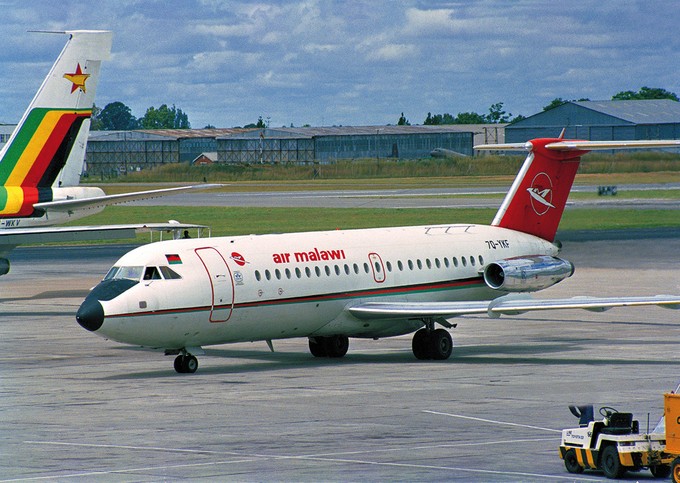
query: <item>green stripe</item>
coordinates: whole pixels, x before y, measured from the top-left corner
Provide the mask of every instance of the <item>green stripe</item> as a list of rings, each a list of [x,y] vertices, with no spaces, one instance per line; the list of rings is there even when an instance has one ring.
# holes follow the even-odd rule
[[[55,111],[83,113],[81,112],[89,112],[89,108],[84,110],[44,108],[33,108],[30,112],[26,119],[19,128],[19,131],[0,162],[0,185],[5,185],[8,179],[14,170],[21,156],[26,149],[30,141],[40,125],[47,113]]]

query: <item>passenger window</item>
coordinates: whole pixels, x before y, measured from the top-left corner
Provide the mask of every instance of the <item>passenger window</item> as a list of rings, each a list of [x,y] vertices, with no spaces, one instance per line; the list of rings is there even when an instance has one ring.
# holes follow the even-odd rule
[[[439,259],[437,258],[435,258],[435,264],[436,268],[441,268],[441,264]]]
[[[275,269],[275,276],[277,280],[280,280],[281,278],[281,273],[279,269]]]
[[[417,259],[416,262],[418,269],[422,269],[422,263],[420,259]]]
[[[317,266],[314,267],[317,278],[321,276],[321,272],[319,267]]]
[[[331,275],[331,271],[329,266],[325,266],[324,269],[327,276],[330,276]]]
[[[261,280],[261,275],[259,271],[257,270],[256,269],[255,274],[256,280],[259,281]]]
[[[345,264],[344,265],[344,270],[346,274],[346,275],[350,275],[350,269],[349,265]]]
[[[456,257],[454,257],[452,258],[454,267],[458,267],[458,261]]]
[[[285,274],[287,279],[291,279],[291,274],[290,269],[286,268],[285,270]]]
[[[334,266],[334,267],[336,275],[341,275],[340,267],[337,265]]]
[[[297,267],[296,266],[295,271],[296,276],[299,280],[302,277],[301,270]]]
[[[308,278],[312,277],[311,276],[311,271],[309,267],[305,267],[305,273]]]
[[[412,260],[409,259],[408,262],[408,266],[411,271],[412,269],[413,271],[414,267]]]
[[[432,265],[430,260],[429,258],[425,260],[426,264],[426,265],[428,269],[431,269],[432,267]]]
[[[482,256],[480,254],[478,257],[479,260],[479,264],[483,266],[484,265],[484,261]]]
[[[466,259],[465,257],[461,257],[462,266],[465,267],[466,267],[467,264]]]
[[[271,274],[269,270],[267,270],[269,269],[265,270],[265,277],[267,280],[271,280]]]
[[[450,266],[448,258],[444,258],[444,264],[446,268],[450,268],[448,267]]]
[[[359,268],[357,264],[355,263],[354,262],[353,267],[355,274],[359,274]]]
[[[392,265],[390,261],[387,261],[386,263],[386,267],[388,272],[392,272]]]
[[[160,266],[159,268],[162,274],[164,279],[168,280],[173,279],[181,279],[182,277],[176,272],[170,268],[166,266]]]
[[[397,264],[399,271],[403,271],[403,264],[401,260],[400,259],[397,263]]]
[[[368,263],[364,262],[366,263],[363,264],[365,273],[368,274],[369,272],[369,267]]]
[[[470,256],[470,262],[471,266],[475,266],[475,260],[473,256]]]

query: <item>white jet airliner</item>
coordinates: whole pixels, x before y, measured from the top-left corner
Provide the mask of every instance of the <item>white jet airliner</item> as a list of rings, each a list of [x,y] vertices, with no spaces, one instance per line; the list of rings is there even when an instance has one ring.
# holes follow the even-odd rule
[[[205,189],[216,185],[207,185],[172,188],[107,196],[100,188],[78,186],[84,158],[96,88],[100,72],[101,61],[109,58],[113,33],[106,31],[68,31],[69,39],[13,133],[0,153],[0,275],[8,274],[10,265],[6,255],[19,244],[106,238],[131,238],[137,230],[178,230],[198,226],[174,223],[122,225],[53,227],[58,224],[88,216],[103,210],[107,205],[173,194],[188,189]]]
[[[559,249],[553,241],[582,155],[593,149],[680,147],[680,141],[646,141],[612,142],[568,141],[560,137],[515,144],[480,146],[476,149],[525,149],[530,152],[491,225],[457,224],[224,237],[157,242],[139,247],[122,256],[79,307],[76,317],[82,327],[110,340],[157,349],[176,355],[175,370],[183,374],[197,371],[197,357],[205,345],[264,340],[271,346],[274,339],[307,337],[312,355],[319,357],[343,357],[347,352],[349,338],[382,338],[415,332],[411,347],[416,358],[444,360],[452,353],[451,318],[466,314],[511,315],[536,310],[578,308],[599,311],[618,306],[653,305],[680,308],[679,296],[634,297],[533,300],[517,294],[542,290],[574,274],[573,264],[557,257]]]

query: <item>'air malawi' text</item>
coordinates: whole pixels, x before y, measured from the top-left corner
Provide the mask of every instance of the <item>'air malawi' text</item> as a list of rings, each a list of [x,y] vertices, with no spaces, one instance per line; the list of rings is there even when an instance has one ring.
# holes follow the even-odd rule
[[[312,262],[321,261],[342,260],[346,259],[344,250],[319,250],[318,248],[314,248],[313,250],[305,252],[285,253],[280,253],[273,254],[273,261],[278,264],[296,262]]]

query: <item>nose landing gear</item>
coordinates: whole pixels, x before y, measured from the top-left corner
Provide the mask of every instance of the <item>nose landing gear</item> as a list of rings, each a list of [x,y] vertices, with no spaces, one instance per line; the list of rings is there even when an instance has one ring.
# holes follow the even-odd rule
[[[177,373],[195,373],[198,367],[198,361],[196,357],[188,353],[183,352],[176,357],[174,361],[174,367]]]

